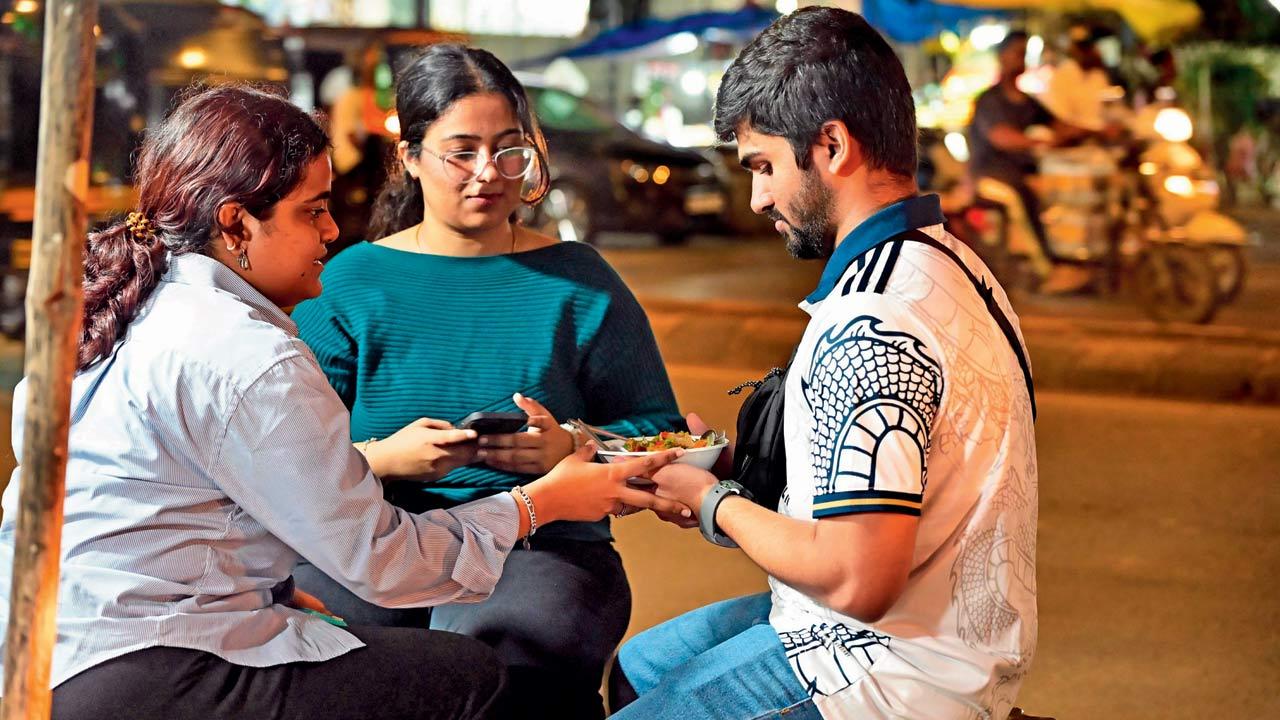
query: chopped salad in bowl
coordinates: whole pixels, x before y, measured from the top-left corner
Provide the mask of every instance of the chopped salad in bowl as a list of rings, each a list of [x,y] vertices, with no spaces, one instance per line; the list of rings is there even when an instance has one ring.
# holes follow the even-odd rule
[[[653,436],[632,437],[625,440],[608,440],[597,453],[608,462],[615,462],[624,459],[642,456],[675,448],[682,448],[686,453],[675,462],[693,465],[702,469],[711,469],[728,441],[724,434],[713,430],[699,436],[683,431],[665,431]]]

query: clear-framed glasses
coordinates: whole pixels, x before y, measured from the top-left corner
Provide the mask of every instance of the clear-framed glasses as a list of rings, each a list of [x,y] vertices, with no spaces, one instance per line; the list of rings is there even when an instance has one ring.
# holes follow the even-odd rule
[[[453,182],[466,183],[478,177],[491,162],[500,176],[510,180],[520,179],[526,176],[532,167],[536,156],[535,148],[523,146],[505,148],[485,157],[482,163],[481,158],[482,153],[474,151],[459,151],[446,153],[441,155],[423,147],[424,152],[440,159],[446,176]]]

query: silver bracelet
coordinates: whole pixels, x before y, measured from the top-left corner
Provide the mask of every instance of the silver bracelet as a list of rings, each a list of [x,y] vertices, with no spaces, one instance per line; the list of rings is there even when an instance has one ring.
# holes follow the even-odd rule
[[[532,501],[522,486],[516,485],[513,490],[523,502],[529,514],[530,524],[529,530],[523,540],[523,547],[527,550],[531,550],[530,539],[537,529],[537,522],[535,509]]]

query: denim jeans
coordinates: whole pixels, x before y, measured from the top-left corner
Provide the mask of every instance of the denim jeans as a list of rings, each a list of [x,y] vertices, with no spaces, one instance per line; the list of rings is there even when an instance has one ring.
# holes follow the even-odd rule
[[[776,632],[767,621],[771,606],[770,596],[766,593],[716,603],[680,616],[634,637],[620,649],[617,662],[639,698],[612,716],[620,720],[657,720],[665,717],[686,720],[752,720],[772,718],[791,720],[818,720],[822,717],[792,669]]]

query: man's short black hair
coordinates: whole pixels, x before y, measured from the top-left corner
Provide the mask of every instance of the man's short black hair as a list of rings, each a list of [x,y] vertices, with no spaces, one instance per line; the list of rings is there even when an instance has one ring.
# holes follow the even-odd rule
[[[883,37],[858,14],[836,8],[811,6],[782,17],[756,37],[731,64],[717,92],[715,130],[721,142],[731,141],[744,123],[755,132],[787,138],[799,166],[806,169],[810,166],[810,149],[825,122],[842,120],[860,146],[871,167],[914,178],[917,168],[917,130],[911,89],[900,61]]]
[[[996,49],[998,53],[1002,53],[1018,42],[1027,42],[1029,39],[1029,35],[1026,31],[1020,30],[1012,30],[1001,40]]]

